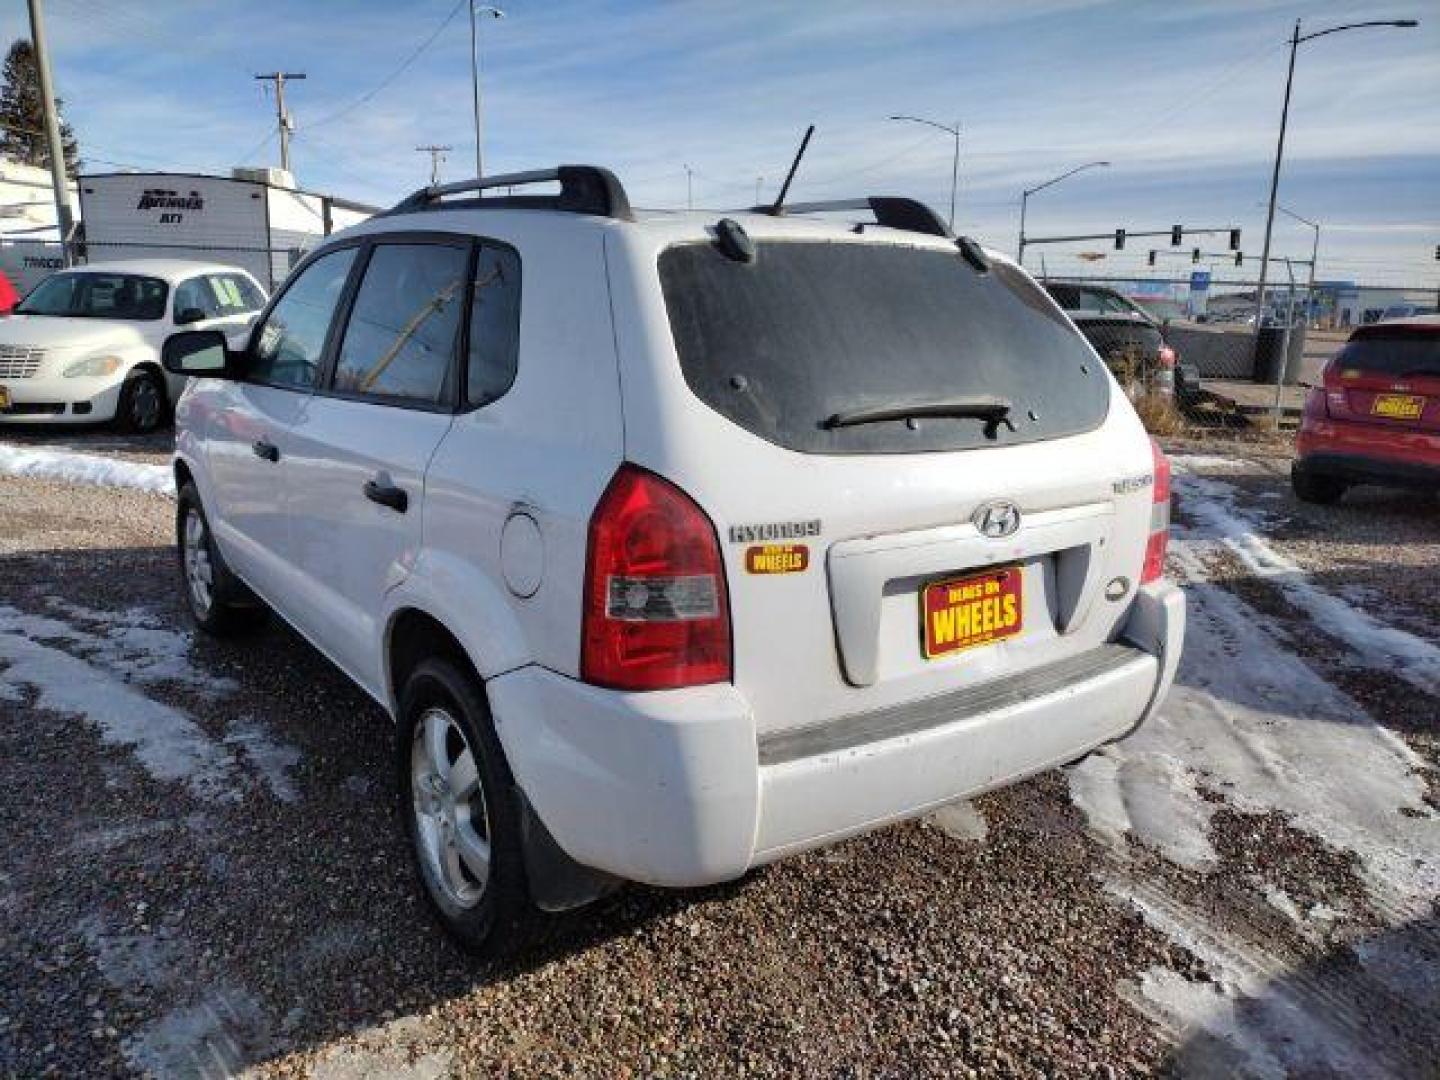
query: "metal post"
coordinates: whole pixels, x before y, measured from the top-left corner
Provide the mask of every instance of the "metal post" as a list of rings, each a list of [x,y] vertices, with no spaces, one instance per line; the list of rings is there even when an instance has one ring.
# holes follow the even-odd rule
[[[693,173],[690,166],[686,163],[685,168],[687,183],[687,209],[693,209]]]
[[[482,6],[478,8],[474,0],[469,1],[470,36],[471,42],[472,98],[475,141],[476,178],[483,178],[483,149],[479,41],[477,18],[477,10],[497,19],[504,17],[504,12],[492,6]]]
[[[1285,262],[1289,283],[1286,323],[1282,337],[1281,354],[1277,370],[1272,418],[1277,431],[1280,425],[1281,405],[1285,371],[1289,361],[1289,353],[1294,311],[1295,283],[1291,261],[1287,258]],[[1257,344],[1260,339],[1257,329]]]
[[[1314,305],[1315,301],[1314,291],[1320,229],[1319,223],[1313,224],[1314,234],[1307,286],[1306,310],[1307,314],[1307,326],[1317,321]]]
[[[40,0],[29,0],[29,13],[31,28],[31,39],[35,54],[49,158],[57,225],[61,241],[62,259],[65,265],[70,265],[70,244],[73,225],[70,210],[64,148],[51,75]]]
[[[1029,191],[1027,190],[1022,192],[1019,235],[1017,250],[1017,263],[1023,266],[1025,243],[1025,227],[1026,209]]]
[[[952,164],[952,182],[950,198],[949,227],[952,233],[955,231],[955,222],[958,181],[958,167],[960,152],[960,123],[957,119],[954,130],[954,148]]]

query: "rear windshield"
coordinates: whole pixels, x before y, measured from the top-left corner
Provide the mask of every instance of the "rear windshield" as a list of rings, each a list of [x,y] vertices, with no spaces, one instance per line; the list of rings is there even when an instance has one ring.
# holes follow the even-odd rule
[[[734,261],[709,244],[680,245],[663,251],[658,267],[684,379],[700,399],[741,427],[773,443],[807,453],[895,453],[953,450],[1031,442],[1089,431],[1104,421],[1110,389],[1103,367],[1042,291],[1020,272],[999,263],[980,274],[955,250],[920,249],[890,243],[759,242],[754,263]],[[987,396],[1007,401],[1013,430],[969,417],[896,418],[827,428],[826,419],[858,411],[968,401]]]
[[[1336,356],[1334,363],[1338,369],[1354,369],[1394,376],[1440,376],[1440,328],[1398,326],[1357,332]]]

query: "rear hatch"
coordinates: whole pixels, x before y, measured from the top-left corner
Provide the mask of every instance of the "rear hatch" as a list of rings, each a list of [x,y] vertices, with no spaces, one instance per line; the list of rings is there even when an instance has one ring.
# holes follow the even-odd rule
[[[1100,355],[1119,383],[1133,399],[1144,388],[1156,382],[1162,370],[1162,349],[1164,343],[1160,330],[1149,322],[1136,316],[1094,315],[1076,313],[1071,316],[1077,327]]]
[[[753,706],[761,733],[803,726],[1018,673],[1096,648],[1112,637],[1123,607],[1101,596],[1118,573],[1138,580],[1150,518],[1151,453],[1145,435],[1092,351],[1047,296],[1020,269],[997,260],[983,273],[949,244],[757,238],[754,262],[729,259],[710,243],[677,243],[655,253],[669,334],[653,388],[626,376],[627,456],[671,478],[700,503],[718,527],[729,587],[736,683]],[[641,348],[616,320],[623,355]]]
[[[1332,418],[1392,429],[1418,431],[1432,434],[1440,430],[1440,323],[1366,326],[1356,332],[1326,368],[1323,378],[1327,410]]]

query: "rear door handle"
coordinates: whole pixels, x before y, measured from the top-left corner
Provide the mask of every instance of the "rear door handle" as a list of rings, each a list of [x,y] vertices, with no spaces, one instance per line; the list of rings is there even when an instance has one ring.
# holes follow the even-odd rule
[[[373,479],[365,482],[363,490],[367,499],[387,507],[399,513],[405,513],[408,507],[408,496],[404,490],[392,484]]]
[[[256,456],[271,462],[278,462],[280,455],[278,447],[262,438],[252,443],[252,451]]]

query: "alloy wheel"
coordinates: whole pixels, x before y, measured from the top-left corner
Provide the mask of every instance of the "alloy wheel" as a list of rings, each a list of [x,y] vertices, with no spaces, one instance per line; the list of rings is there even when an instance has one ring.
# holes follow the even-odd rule
[[[416,840],[428,882],[450,906],[468,910],[481,902],[489,878],[491,854],[489,825],[476,755],[456,718],[443,706],[429,707],[415,725],[411,754],[411,783]]]

